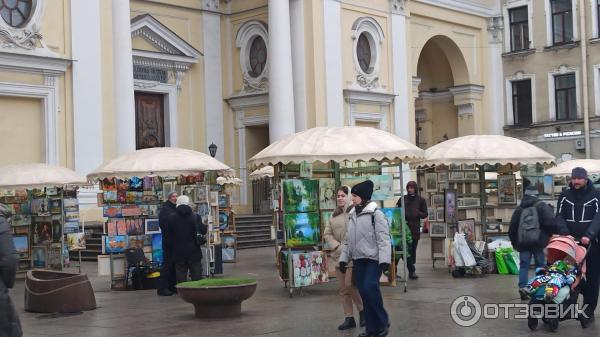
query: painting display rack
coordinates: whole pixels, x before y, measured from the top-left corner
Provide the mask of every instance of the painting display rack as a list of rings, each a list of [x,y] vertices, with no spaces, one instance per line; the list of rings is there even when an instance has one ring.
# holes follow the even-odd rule
[[[328,282],[330,273],[334,271],[333,266],[328,266],[327,255],[329,248],[324,244],[322,235],[328,220],[336,207],[336,188],[345,185],[350,187],[367,179],[373,180],[375,184],[373,199],[382,208],[387,205],[394,205],[400,193],[394,193],[402,184],[401,168],[397,165],[388,165],[377,162],[309,163],[303,162],[299,164],[284,165],[280,163],[274,167],[274,181],[272,193],[273,221],[276,232],[276,261],[280,277],[290,292],[292,298],[296,290],[302,294],[302,288]],[[396,261],[396,257],[403,257],[407,255],[406,238],[400,230],[392,235],[398,242],[397,246],[400,250],[393,249],[392,261]],[[394,265],[387,275],[382,275],[382,284],[396,286],[396,269]],[[400,209],[395,224],[399,228],[406,225]],[[408,274],[404,270],[403,281]],[[406,282],[404,288],[406,292]]]

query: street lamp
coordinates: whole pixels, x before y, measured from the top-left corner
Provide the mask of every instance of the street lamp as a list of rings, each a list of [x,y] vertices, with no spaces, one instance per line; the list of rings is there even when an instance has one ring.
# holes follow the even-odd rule
[[[212,144],[208,146],[209,152],[212,158],[213,156],[213,159],[216,155],[217,149],[217,145],[213,144],[215,143],[210,143]]]

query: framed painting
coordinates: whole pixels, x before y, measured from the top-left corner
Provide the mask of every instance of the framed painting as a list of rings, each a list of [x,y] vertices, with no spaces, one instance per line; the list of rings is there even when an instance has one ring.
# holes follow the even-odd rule
[[[110,206],[107,205],[103,206],[103,213],[104,217],[111,218],[118,218],[122,217],[122,207],[120,206]]]
[[[85,250],[86,248],[86,244],[85,233],[81,232],[79,233],[71,233],[67,234],[67,246],[69,251]]]
[[[176,181],[164,181],[162,184],[162,190],[163,196],[162,194],[162,199],[166,201],[168,199],[168,195],[173,192],[177,192],[176,183]]]
[[[325,228],[326,224],[327,225],[333,214],[333,211],[329,210],[325,210],[321,211],[321,232],[323,232]]]
[[[428,207],[428,218],[430,222],[433,221],[437,221],[436,213],[436,209],[433,207]]]
[[[225,194],[219,194],[218,198],[218,202],[219,208],[226,208],[230,207],[229,195]]]
[[[125,220],[127,229],[126,230],[127,235],[142,235],[144,234],[144,230],[143,219],[127,219]]]
[[[283,196],[283,208],[286,213],[293,213],[314,212],[318,211],[319,207],[318,202],[319,204],[318,190],[319,192],[318,180],[297,179],[282,180]]]
[[[300,177],[305,178],[312,178],[313,172],[313,164],[305,161],[304,161],[300,163]]]
[[[329,282],[328,263],[327,258],[324,252],[320,251],[315,251],[310,253],[311,255],[311,274],[312,284],[316,284],[325,283]]]
[[[477,166],[474,164],[462,164],[462,170],[467,171],[472,171],[477,169]]]
[[[464,180],[478,181],[479,179],[479,172],[477,171],[467,171],[465,172],[464,173]]]
[[[550,198],[553,196],[554,188],[554,183],[553,176],[549,175],[545,175],[543,179],[543,193],[540,195],[545,197],[546,198]]]
[[[37,246],[32,247],[32,263],[34,268],[46,268],[47,264],[47,247],[43,246]]]
[[[227,234],[221,235],[222,253],[222,258],[223,262],[236,262],[237,243],[237,239],[235,235]]]
[[[223,231],[228,230],[230,221],[230,216],[228,212],[220,211],[219,214],[219,229]]]
[[[325,210],[330,210],[336,208],[336,193],[335,178],[320,178],[319,181],[319,205],[320,209]]]
[[[286,232],[286,243],[288,247],[293,247],[312,246],[317,245],[320,241],[319,218],[319,214],[315,212],[311,213],[284,214],[284,225]]]
[[[128,245],[128,237],[125,235],[117,235],[115,236],[103,236],[103,246],[105,254],[118,253],[123,253]]]
[[[436,174],[438,174],[437,180],[439,184],[440,183],[447,182],[448,180],[448,171],[440,171]]]
[[[445,206],[445,216],[444,218],[446,223],[453,224],[457,223],[457,202],[456,191],[448,189],[444,192]]]
[[[153,234],[151,239],[152,255],[152,261],[162,263],[163,261],[162,237],[162,234]]]
[[[444,221],[444,215],[445,217],[444,211],[444,207],[436,207],[435,210],[435,215],[436,221]]]
[[[515,205],[517,200],[516,185],[516,179],[514,174],[509,174],[507,175],[498,175],[498,203],[501,205]]]
[[[25,259],[29,257],[29,236],[27,235],[14,235],[13,238],[13,242],[15,246],[16,251],[20,259]]]
[[[390,175],[373,175],[368,178],[374,183],[373,194],[371,200],[383,201],[394,198],[393,187],[393,177]]]
[[[299,287],[308,286],[312,285],[312,278],[311,253],[298,253],[292,254],[293,272],[293,287]]]
[[[438,206],[444,205],[444,194],[436,193],[431,195],[431,204],[433,207]]]
[[[451,171],[449,174],[449,181],[463,181],[465,178],[465,172],[461,171]]]
[[[145,233],[146,235],[151,234],[156,234],[161,233],[161,230],[159,224],[159,220],[157,219],[145,219]]]
[[[475,227],[475,219],[467,219],[463,220],[459,220],[458,223],[458,232],[461,233],[465,234],[465,238],[470,241],[474,241],[476,240]]]
[[[196,186],[195,189],[194,197],[193,201],[196,203],[207,202],[209,198],[209,190],[208,186],[204,185],[200,186]]]
[[[402,208],[399,208],[395,207],[393,208],[382,208],[380,209],[386,217],[390,230],[388,231],[393,232],[400,233],[400,231],[402,224],[403,215]]]
[[[428,192],[437,192],[437,180],[438,174],[436,173],[425,173],[425,191]]]
[[[462,169],[462,166],[459,164],[451,164],[448,166],[450,171],[458,171]]]
[[[430,237],[446,237],[447,235],[447,230],[446,232],[447,227],[445,223],[431,223],[430,226]]]
[[[210,215],[210,206],[208,202],[207,201],[203,201],[197,204],[197,213],[201,216],[206,216]]]

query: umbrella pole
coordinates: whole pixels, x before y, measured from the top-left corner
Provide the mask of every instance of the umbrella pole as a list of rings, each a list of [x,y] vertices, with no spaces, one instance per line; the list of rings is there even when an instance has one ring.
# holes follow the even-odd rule
[[[479,165],[480,190],[481,213],[482,233],[483,235],[483,233],[487,227],[487,221],[486,204],[485,181],[485,172],[484,165]]]
[[[403,270],[402,280],[404,287],[404,292],[407,292],[407,243],[405,229],[405,222],[406,222],[404,214],[406,212],[404,200],[404,193],[403,170],[402,159],[399,164],[400,174],[400,197],[402,209],[401,229],[400,230],[402,241],[402,248]]]

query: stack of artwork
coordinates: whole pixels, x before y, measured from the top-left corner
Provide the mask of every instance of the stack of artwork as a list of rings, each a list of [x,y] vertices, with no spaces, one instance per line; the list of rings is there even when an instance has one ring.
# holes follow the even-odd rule
[[[312,251],[314,252],[292,253],[293,272],[294,276],[293,283],[295,287],[299,287],[308,286],[316,284],[325,283],[329,281],[327,262],[327,260],[323,252],[319,251]]]

